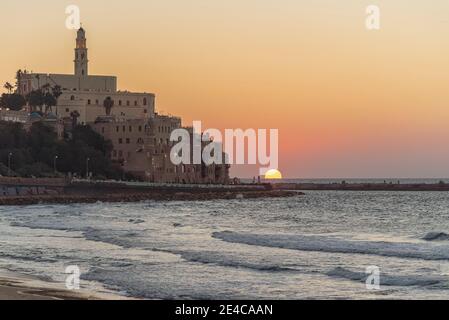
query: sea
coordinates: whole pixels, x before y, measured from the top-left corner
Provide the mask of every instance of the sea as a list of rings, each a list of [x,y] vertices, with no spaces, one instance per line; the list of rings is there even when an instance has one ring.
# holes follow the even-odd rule
[[[80,271],[80,287],[94,293],[112,293],[125,297],[149,299],[351,299],[449,299],[449,192],[382,192],[308,191],[303,195],[280,199],[245,199],[181,202],[167,202],[109,203],[0,207],[0,270],[7,270],[63,284],[67,281],[67,267],[76,266]],[[419,183],[435,181],[419,179]]]

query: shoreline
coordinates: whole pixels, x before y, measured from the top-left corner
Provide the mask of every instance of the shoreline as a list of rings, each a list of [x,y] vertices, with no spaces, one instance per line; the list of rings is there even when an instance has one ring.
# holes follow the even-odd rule
[[[9,271],[0,271],[0,301],[29,300],[129,300],[130,298],[125,297],[115,294],[91,292],[83,289],[72,291],[67,289],[61,284],[49,281],[45,281],[31,276]]]

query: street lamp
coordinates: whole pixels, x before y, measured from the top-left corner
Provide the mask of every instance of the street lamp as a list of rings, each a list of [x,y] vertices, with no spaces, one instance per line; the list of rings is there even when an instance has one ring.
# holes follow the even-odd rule
[[[13,155],[14,154],[10,152],[8,155],[8,176],[11,176],[11,159]]]
[[[90,158],[87,158],[86,161],[86,177],[88,180],[89,176],[89,164]]]
[[[56,155],[54,158],[54,173],[56,174],[57,173],[57,169],[56,164],[57,159],[59,159],[58,155],[57,157]]]

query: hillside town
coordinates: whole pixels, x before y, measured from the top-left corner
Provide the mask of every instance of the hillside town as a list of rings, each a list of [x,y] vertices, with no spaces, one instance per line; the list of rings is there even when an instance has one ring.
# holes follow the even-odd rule
[[[3,124],[1,129],[14,135],[14,139],[2,138],[2,154],[0,154],[0,174],[4,176],[22,176],[26,177],[39,175],[50,176],[72,175],[81,177],[124,178],[150,182],[186,184],[228,184],[230,166],[226,164],[186,164],[174,165],[170,159],[170,151],[173,144],[169,139],[173,130],[182,128],[182,118],[157,113],[154,93],[140,93],[118,90],[116,76],[101,76],[89,74],[89,63],[86,31],[81,27],[77,32],[73,74],[58,74],[36,73],[25,70],[17,71],[15,84],[6,83],[4,87],[7,91],[0,99],[0,119]],[[38,145],[32,141],[51,135],[52,142],[47,140]],[[20,147],[16,143],[25,139],[28,144]]]

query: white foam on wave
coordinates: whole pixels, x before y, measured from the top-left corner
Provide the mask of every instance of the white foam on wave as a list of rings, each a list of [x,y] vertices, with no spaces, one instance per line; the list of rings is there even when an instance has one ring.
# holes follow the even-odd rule
[[[246,257],[238,257],[220,252],[204,251],[187,251],[165,250],[153,249],[153,251],[163,252],[178,255],[183,259],[187,261],[209,265],[215,265],[224,267],[241,268],[259,271],[274,272],[289,272],[298,271],[298,270],[280,265],[275,263],[265,262],[251,262],[246,260]]]
[[[444,245],[429,243],[407,243],[364,241],[348,240],[325,236],[305,235],[278,235],[256,234],[249,234],[226,231],[213,233],[213,237],[227,242],[258,246],[306,251],[351,254],[360,254],[375,255],[391,257],[430,260],[449,260],[449,245]]]

